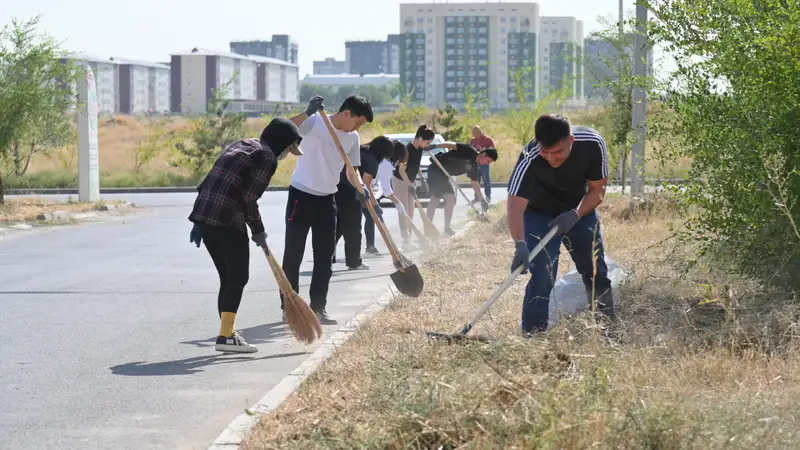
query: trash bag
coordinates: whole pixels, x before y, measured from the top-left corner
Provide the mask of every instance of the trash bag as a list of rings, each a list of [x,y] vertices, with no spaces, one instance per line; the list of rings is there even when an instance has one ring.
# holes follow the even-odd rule
[[[576,314],[590,308],[589,300],[586,293],[581,275],[574,268],[556,282],[550,294],[549,309],[549,324],[555,324],[560,318]],[[615,304],[619,302],[621,295],[619,287],[629,276],[628,272],[611,258],[605,257],[608,270],[608,275],[611,282]]]

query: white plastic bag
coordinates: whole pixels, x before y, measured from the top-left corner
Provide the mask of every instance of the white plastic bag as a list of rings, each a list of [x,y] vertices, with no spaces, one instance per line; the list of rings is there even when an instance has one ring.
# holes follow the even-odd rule
[[[581,275],[574,268],[557,281],[551,291],[549,306],[549,325],[555,324],[562,317],[578,313],[590,307]],[[608,276],[611,281],[613,297],[616,304],[621,296],[619,288],[622,282],[625,281],[629,274],[626,270],[612,259],[606,256],[605,260],[608,268]]]

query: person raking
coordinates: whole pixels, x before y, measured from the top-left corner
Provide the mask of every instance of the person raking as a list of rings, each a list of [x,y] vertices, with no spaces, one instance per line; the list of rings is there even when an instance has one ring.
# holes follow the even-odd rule
[[[515,243],[515,252],[511,266],[512,271],[522,264],[526,265],[523,274],[530,270],[530,278],[526,288],[522,310],[521,331],[526,335],[547,329],[549,317],[549,299],[557,274],[560,245],[563,241],[584,283],[589,302],[595,297],[597,310],[611,320],[615,318],[613,298],[605,260],[600,221],[596,209],[604,199],[609,169],[606,145],[601,135],[594,129],[584,126],[572,126],[567,118],[561,115],[541,115],[535,123],[535,137],[528,143],[519,156],[508,183],[507,215],[509,232]],[[528,266],[527,261],[531,251],[552,227],[557,227],[557,233]],[[596,276],[593,271],[596,256]]]
[[[445,203],[444,232],[447,236],[455,234],[451,227],[451,221],[456,202],[454,189],[447,175],[454,177],[465,175],[470,179],[476,198],[481,201],[483,212],[487,211],[490,206],[481,194],[478,182],[480,177],[479,166],[486,165],[497,160],[498,154],[495,148],[485,148],[478,153],[472,146],[467,144],[446,142],[447,143],[431,144],[429,148],[445,148],[450,150],[434,155],[447,172],[445,174],[436,162],[432,162],[428,169],[428,183],[430,191],[430,197],[427,209],[427,215],[432,221],[441,198]]]
[[[249,353],[256,352],[258,347],[248,344],[234,326],[244,289],[249,280],[249,243],[247,231],[248,226],[252,234],[251,239],[260,247],[265,247],[267,235],[259,211],[257,200],[262,196],[277,168],[278,162],[290,154],[303,155],[298,146],[302,139],[297,126],[287,119],[275,118],[263,130],[259,139],[251,138],[238,140],[225,148],[197,189],[198,194],[189,218],[194,224],[190,234],[190,242],[194,242],[198,248],[203,241],[219,275],[220,285],[217,303],[221,324],[215,345],[216,351]]]

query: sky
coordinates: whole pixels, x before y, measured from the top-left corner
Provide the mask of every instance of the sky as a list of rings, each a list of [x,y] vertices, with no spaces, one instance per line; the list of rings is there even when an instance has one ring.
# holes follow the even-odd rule
[[[59,41],[70,51],[100,56],[153,61],[169,61],[171,53],[189,50],[194,47],[229,51],[229,41],[268,39],[274,34],[289,34],[299,45],[300,78],[312,72],[312,62],[329,56],[343,61],[345,53],[344,41],[386,39],[386,35],[400,32],[399,0],[260,0],[141,0],[114,2],[95,0],[0,0],[0,23],[9,24],[12,18],[27,19],[42,14],[41,24],[43,31]],[[599,16],[617,20],[619,0],[538,0],[540,16],[572,16],[583,21],[585,35],[602,28]],[[626,17],[634,14],[634,0],[623,0]],[[480,2],[466,0],[452,3],[512,3],[495,0]],[[429,3],[448,3],[441,0]]]

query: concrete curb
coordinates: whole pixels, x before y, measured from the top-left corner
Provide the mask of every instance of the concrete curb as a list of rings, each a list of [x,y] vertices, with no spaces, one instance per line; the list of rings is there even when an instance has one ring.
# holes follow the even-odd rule
[[[137,207],[131,202],[126,202],[120,205],[102,205],[96,210],[77,212],[62,211],[60,210],[51,212],[41,213],[37,216],[37,221],[60,221],[77,220],[89,218],[98,216],[98,212],[105,212]]]
[[[396,293],[392,289],[369,306],[356,315],[332,335],[297,368],[285,377],[252,407],[245,412],[240,414],[232,421],[228,425],[214,441],[208,450],[231,450],[238,449],[250,430],[258,423],[260,416],[277,408],[291,395],[297,391],[304,380],[310,375],[326,360],[335,355],[336,349],[345,343],[362,325],[381,312],[390,304]],[[462,237],[478,221],[470,219],[451,239]]]

